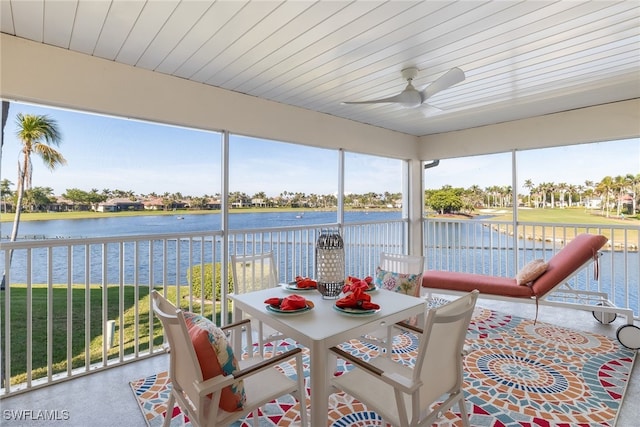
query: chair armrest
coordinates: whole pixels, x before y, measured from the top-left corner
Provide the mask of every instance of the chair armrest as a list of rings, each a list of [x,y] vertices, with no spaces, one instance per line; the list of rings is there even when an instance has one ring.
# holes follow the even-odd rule
[[[296,348],[264,360],[244,369],[234,371],[231,375],[219,375],[202,382],[195,382],[194,385],[200,396],[207,395],[215,392],[238,381],[242,378],[277,365],[282,362],[300,354],[301,355],[302,351],[300,348]],[[301,358],[299,362],[301,364]]]
[[[250,323],[250,319],[244,319],[221,327],[222,330],[225,331],[236,328],[240,327],[246,324],[246,323]]]
[[[234,371],[232,375],[237,380],[241,378],[255,373],[263,370],[277,365],[296,356],[296,355],[301,354],[302,350],[300,348],[296,348],[279,354],[263,360],[246,368]]]
[[[218,391],[225,387],[232,385],[232,384],[238,380],[231,375],[226,376],[222,375],[218,375],[202,382],[194,382],[194,386],[200,396],[204,396]]]
[[[253,349],[254,339],[251,328],[251,319],[243,319],[238,321],[234,322],[220,328],[224,332],[228,339],[231,337],[234,343],[236,341],[240,343],[244,342],[248,349],[249,357],[253,357]],[[236,351],[240,351],[240,347],[235,347]],[[244,339],[241,337],[244,333]]]
[[[361,368],[366,370],[371,373],[378,376],[382,376],[385,372],[383,370],[366,362],[339,348],[334,346],[328,349],[333,352],[345,360]]]

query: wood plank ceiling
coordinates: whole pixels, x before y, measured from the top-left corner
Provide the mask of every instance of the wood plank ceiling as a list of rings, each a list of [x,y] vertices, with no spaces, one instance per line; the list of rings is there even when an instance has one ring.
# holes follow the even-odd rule
[[[219,1],[197,0],[0,0],[0,32],[258,97],[418,136],[484,125],[640,97],[640,1]],[[342,105],[340,101],[377,99],[397,95],[406,85],[400,70],[416,66],[420,71],[412,84],[421,90],[450,69],[458,66],[467,74],[464,81],[429,98],[427,106],[409,109],[393,104]]]

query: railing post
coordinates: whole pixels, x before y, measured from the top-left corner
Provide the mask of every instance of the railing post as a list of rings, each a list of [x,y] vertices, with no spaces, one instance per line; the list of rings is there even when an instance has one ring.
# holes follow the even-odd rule
[[[108,350],[114,347],[115,327],[115,320],[109,320],[107,321],[106,332],[106,337],[105,339],[107,344],[107,348]]]

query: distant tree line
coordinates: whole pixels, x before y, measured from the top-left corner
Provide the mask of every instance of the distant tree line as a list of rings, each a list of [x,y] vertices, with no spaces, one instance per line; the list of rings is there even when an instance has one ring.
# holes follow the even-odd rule
[[[601,210],[604,215],[635,215],[640,205],[640,175],[627,174],[614,177],[607,176],[596,182],[587,180],[583,185],[546,182],[535,185],[530,178],[523,183],[528,193],[518,195],[518,205],[533,208],[560,208],[582,206]],[[505,208],[513,206],[512,186],[493,186],[481,188],[475,184],[467,189],[446,185],[439,189],[425,190],[425,208],[443,214],[459,213],[470,214],[481,208]],[[60,197],[77,207],[84,206],[95,208],[98,204],[114,199],[127,199],[133,201],[160,199],[164,210],[179,208],[197,210],[210,208],[212,201],[220,201],[220,193],[191,196],[180,193],[159,193],[137,194],[133,191],[103,189],[86,191],[76,188],[70,188]],[[277,196],[267,196],[263,190],[250,195],[243,192],[234,191],[229,194],[229,202],[232,208],[255,207],[271,207],[332,209],[338,205],[335,194],[321,194],[283,191]],[[345,206],[352,208],[401,208],[402,193],[385,192],[381,193],[370,192],[362,194],[345,194]],[[43,211],[59,201],[50,187],[34,187],[25,191],[23,198],[23,210],[31,212]],[[11,190],[12,183],[6,179],[0,181],[0,194],[5,207],[12,211],[17,201],[17,194]]]
[[[62,203],[67,203],[74,208],[85,210],[90,209],[95,210],[99,204],[115,199],[119,199],[142,202],[152,200],[159,200],[164,210],[183,209],[209,209],[213,206],[219,206],[221,195],[218,193],[199,196],[184,195],[180,192],[159,194],[154,192],[146,194],[138,194],[133,191],[115,190],[107,189],[99,190],[95,188],[87,191],[76,188],[67,189],[61,196],[55,196],[51,187],[33,187],[25,191],[22,203],[24,211],[35,212],[51,210],[52,206]],[[337,207],[337,197],[332,194],[321,194],[284,191],[277,196],[269,197],[262,191],[249,195],[243,192],[234,191],[229,194],[229,202],[232,208],[261,207],[314,208],[330,209]],[[354,208],[401,208],[402,194],[387,192],[379,193],[369,192],[362,194],[349,194],[345,196],[345,205]],[[0,182],[0,195],[4,208],[14,212],[17,201],[15,192],[11,190],[13,184],[7,178]]]
[[[518,194],[517,205],[533,208],[560,208],[582,206],[594,209],[600,209],[605,216],[612,214],[617,216],[626,215],[636,216],[640,202],[640,174],[627,174],[614,177],[606,176],[597,182],[587,180],[583,185],[575,185],[564,183],[545,182],[535,185],[531,179],[525,180],[524,187],[528,190],[528,194]],[[466,188],[457,188],[447,185],[438,190],[425,190],[425,203],[426,207],[441,214],[463,213],[468,214],[479,208],[505,208],[513,206],[513,194],[511,186],[492,186],[483,189],[476,185]]]

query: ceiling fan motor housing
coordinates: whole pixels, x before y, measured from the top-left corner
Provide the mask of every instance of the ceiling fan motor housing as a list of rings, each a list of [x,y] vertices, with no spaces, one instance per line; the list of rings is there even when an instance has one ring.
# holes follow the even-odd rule
[[[412,84],[412,80],[416,77],[418,73],[418,69],[414,67],[410,67],[402,70],[402,77],[408,82],[407,86],[404,90],[400,95],[401,99],[400,103],[402,107],[407,108],[413,108],[417,107],[421,105],[423,101],[422,97],[419,92]]]
[[[415,89],[410,82],[405,89],[400,95],[401,99],[400,103],[402,107],[407,108],[413,108],[417,107],[421,105],[423,101],[420,92]]]
[[[409,81],[409,82],[414,79],[417,75],[418,73],[418,69],[414,67],[411,67],[404,69],[401,71],[403,79]]]

